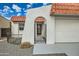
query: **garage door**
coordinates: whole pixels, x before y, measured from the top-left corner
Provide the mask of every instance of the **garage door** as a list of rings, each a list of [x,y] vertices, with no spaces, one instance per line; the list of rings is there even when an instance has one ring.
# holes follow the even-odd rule
[[[56,17],[56,42],[79,42],[79,18],[77,17]]]

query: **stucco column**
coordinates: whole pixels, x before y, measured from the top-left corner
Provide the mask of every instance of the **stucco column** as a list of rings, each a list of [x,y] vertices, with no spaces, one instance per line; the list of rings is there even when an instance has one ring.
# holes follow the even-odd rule
[[[35,23],[34,26],[34,33],[35,37],[34,35],[34,40],[36,43],[37,35],[37,23],[33,22]]]
[[[55,22],[55,17],[51,16],[50,16],[48,21],[47,19],[47,39],[46,43],[49,44],[55,44],[55,34],[56,36],[55,31],[55,25],[56,27]]]

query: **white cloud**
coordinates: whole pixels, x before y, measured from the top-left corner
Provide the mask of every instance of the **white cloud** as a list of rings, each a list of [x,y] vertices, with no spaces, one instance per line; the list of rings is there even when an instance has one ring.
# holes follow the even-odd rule
[[[9,20],[12,18],[8,17],[4,17]]]
[[[4,8],[3,11],[4,12],[6,12],[11,8],[7,6],[2,7]]]
[[[0,11],[1,12],[2,12],[1,8]]]
[[[16,10],[16,12],[21,12],[21,9],[18,5],[14,4],[13,4],[12,8]]]
[[[27,10],[24,10],[24,12],[27,12]]]
[[[18,13],[17,16],[21,16],[21,13]]]
[[[9,13],[7,11],[6,13],[2,13],[2,15],[5,15]]]
[[[0,12],[0,15],[2,15],[2,12]]]
[[[14,13],[13,12],[15,11],[10,10],[10,12]]]
[[[28,3],[27,8],[30,8],[31,6],[31,4],[29,4]]]
[[[44,6],[48,5],[46,4],[48,3],[43,3]]]
[[[23,10],[24,12],[28,12],[27,11],[24,7]]]

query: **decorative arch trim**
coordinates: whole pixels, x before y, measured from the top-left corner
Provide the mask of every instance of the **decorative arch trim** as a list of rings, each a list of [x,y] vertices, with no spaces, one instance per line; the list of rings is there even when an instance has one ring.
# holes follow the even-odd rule
[[[44,17],[40,16],[36,18],[35,21],[35,22],[39,23],[42,23],[46,21],[46,19]]]

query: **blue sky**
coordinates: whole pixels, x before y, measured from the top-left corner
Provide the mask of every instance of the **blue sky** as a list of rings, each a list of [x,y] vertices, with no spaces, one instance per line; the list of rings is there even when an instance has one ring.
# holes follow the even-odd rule
[[[9,19],[13,16],[26,16],[27,14],[27,10],[33,8],[37,8],[43,6],[45,6],[51,3],[0,3],[0,15],[1,15],[9,20],[11,20]]]

